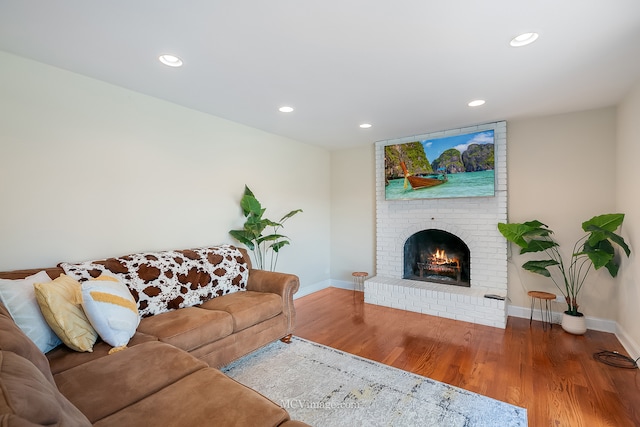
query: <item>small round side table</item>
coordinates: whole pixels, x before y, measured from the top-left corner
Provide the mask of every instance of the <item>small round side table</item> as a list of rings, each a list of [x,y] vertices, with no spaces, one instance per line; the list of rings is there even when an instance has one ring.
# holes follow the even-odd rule
[[[532,322],[533,313],[535,306],[535,301],[538,300],[539,301],[543,330],[546,330],[547,323],[551,329],[552,327],[552,318],[551,314],[550,301],[556,300],[556,295],[551,293],[540,291],[529,291],[527,296],[531,297],[531,303],[530,326]],[[543,307],[543,300],[544,302],[544,310]]]
[[[368,275],[368,273],[366,272],[354,272],[352,273],[354,286],[354,291],[364,291],[364,281]]]

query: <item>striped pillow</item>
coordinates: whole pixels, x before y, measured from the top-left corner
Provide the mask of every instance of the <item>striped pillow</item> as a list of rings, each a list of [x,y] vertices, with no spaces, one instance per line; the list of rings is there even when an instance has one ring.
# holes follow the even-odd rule
[[[113,347],[110,353],[125,348],[130,339],[134,334],[140,321],[136,302],[127,287],[117,279],[110,276],[102,275],[94,279],[84,282],[81,289],[82,295],[82,306],[91,324],[103,340]]]

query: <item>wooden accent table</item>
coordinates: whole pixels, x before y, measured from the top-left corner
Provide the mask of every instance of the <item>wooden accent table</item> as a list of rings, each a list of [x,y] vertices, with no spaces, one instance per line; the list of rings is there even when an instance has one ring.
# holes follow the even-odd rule
[[[535,301],[538,300],[539,302],[542,320],[543,330],[546,330],[547,323],[551,329],[552,327],[552,319],[550,305],[550,301],[556,300],[556,295],[551,293],[540,291],[529,291],[527,296],[531,297],[531,305],[530,324],[531,326],[533,313],[535,306]],[[544,311],[543,308],[543,300],[544,302]]]
[[[368,273],[366,272],[354,272],[352,273],[354,284],[354,291],[364,291],[364,281],[368,275]]]

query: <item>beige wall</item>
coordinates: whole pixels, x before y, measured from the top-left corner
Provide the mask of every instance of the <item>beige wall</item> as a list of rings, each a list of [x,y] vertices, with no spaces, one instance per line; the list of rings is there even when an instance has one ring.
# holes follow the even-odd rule
[[[374,144],[357,148],[332,152],[331,161],[331,278],[335,280],[352,281],[352,271],[364,271],[373,276],[375,269],[375,203],[375,167]]]
[[[508,126],[508,213],[510,222],[520,222],[537,219],[546,224],[553,230],[566,260],[570,257],[574,244],[584,233],[581,228],[581,223],[595,215],[616,212],[615,199],[616,177],[615,171],[616,113],[614,108],[601,109],[525,120],[509,121]],[[603,270],[591,272],[580,295],[581,310],[588,316],[615,320],[616,290],[613,279]],[[527,307],[529,302],[526,292],[530,290],[542,290],[560,294],[550,279],[523,270],[519,267],[532,256],[520,256],[515,248],[511,245],[512,257],[509,267],[509,296],[511,305]],[[557,303],[553,309],[560,312],[566,309],[564,304]]]
[[[625,222],[622,235],[633,250],[629,259],[623,259],[618,281],[619,292],[618,305],[618,321],[627,339],[632,340],[635,346],[640,346],[640,316],[639,312],[640,302],[640,267],[638,255],[640,248],[640,202],[638,184],[640,180],[640,168],[636,162],[640,156],[640,80],[618,109],[618,138],[617,161],[617,208],[626,214]],[[636,347],[636,357],[640,356],[640,347]]]
[[[328,151],[231,122],[52,67],[0,52],[0,237],[0,270],[50,266],[62,261],[78,261],[145,250],[173,249],[232,242],[227,230],[241,226],[243,220],[238,203],[246,182],[263,203],[270,218],[277,219],[291,209],[302,208],[305,212],[289,220],[284,230],[292,240],[292,246],[282,249],[279,270],[298,274],[304,286],[329,279],[330,189],[330,155]]]

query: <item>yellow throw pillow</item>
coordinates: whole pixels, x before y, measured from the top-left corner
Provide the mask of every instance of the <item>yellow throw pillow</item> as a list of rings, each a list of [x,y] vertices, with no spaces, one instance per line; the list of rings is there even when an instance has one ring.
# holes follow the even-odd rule
[[[63,343],[73,350],[81,352],[91,352],[98,336],[84,312],[81,305],[82,300],[80,283],[62,273],[57,279],[47,283],[35,283],[34,287],[36,298],[42,313],[46,321]]]

